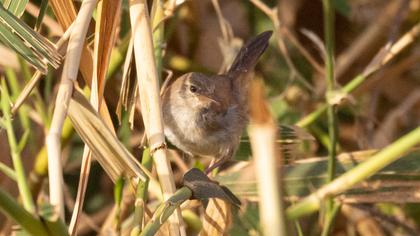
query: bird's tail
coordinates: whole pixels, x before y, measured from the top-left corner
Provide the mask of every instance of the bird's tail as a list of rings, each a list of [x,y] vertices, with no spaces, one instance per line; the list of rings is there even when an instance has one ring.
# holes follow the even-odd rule
[[[269,40],[273,32],[271,31],[265,31],[250,40],[241,48],[239,52],[227,73],[228,75],[232,75],[234,77],[238,77],[242,75],[240,74],[245,74],[253,70],[259,58],[268,46]]]
[[[243,107],[247,107],[248,99],[247,101],[248,94],[248,90],[249,82],[251,78],[252,72],[259,58],[268,46],[269,40],[272,34],[272,31],[267,31],[258,35],[254,38],[250,40],[241,48],[232,65],[228,71],[227,76],[232,82],[233,88],[233,92],[238,100],[236,101]]]

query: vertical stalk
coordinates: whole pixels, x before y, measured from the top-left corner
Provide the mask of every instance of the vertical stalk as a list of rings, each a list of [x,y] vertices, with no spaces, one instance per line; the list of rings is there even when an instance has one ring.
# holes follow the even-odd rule
[[[74,22],[73,31],[72,29],[66,54],[66,59],[64,63],[61,80],[55,103],[55,107],[51,123],[50,129],[46,138],[46,142],[48,157],[48,172],[50,192],[50,201],[51,205],[55,206],[60,214],[62,219],[64,219],[64,213],[63,178],[61,156],[61,144],[60,139],[64,121],[66,117],[70,101],[73,91],[74,82],[76,81],[81,58],[82,51],[91,16],[96,4],[96,0],[85,0],[82,3],[77,17]]]
[[[264,98],[263,82],[259,81],[253,81],[251,86],[249,95],[250,99],[250,123],[248,131],[252,149],[252,153],[255,164],[256,177],[258,185],[259,201],[259,209],[261,221],[261,227],[264,235],[273,235],[284,236],[288,235],[285,219],[281,179],[282,157],[277,151],[276,143],[277,127],[270,113]]]
[[[152,31],[150,21],[150,17],[148,13],[147,1],[143,0],[130,0],[130,18],[132,33],[134,40],[134,53],[136,60],[137,77],[138,81],[140,100],[142,115],[146,133],[156,169],[162,189],[164,200],[166,200],[175,193],[176,189],[173,175],[169,160],[167,156],[167,152],[163,130],[163,126],[161,106],[159,91],[159,86],[158,71],[157,71],[152,38]],[[176,208],[175,213],[169,219],[170,236],[186,235],[182,219],[180,208]]]
[[[5,80],[3,78],[1,85],[1,106],[3,113],[3,124],[6,128],[7,134],[13,165],[15,170],[17,183],[20,195],[22,198],[24,207],[27,211],[31,213],[35,213],[35,207],[30,190],[29,191],[28,183],[22,161],[20,155],[20,151],[17,144],[12,124],[10,106],[9,108],[10,99]]]
[[[327,54],[325,63],[326,79],[327,89],[326,93],[327,101],[329,100],[329,97],[335,89],[334,68],[334,9],[333,5],[332,0],[323,0],[324,26],[324,31],[326,51]],[[328,118],[328,130],[330,142],[330,145],[328,157],[327,181],[330,182],[334,179],[335,175],[336,156],[337,134],[337,124],[336,109],[335,105],[328,102],[327,116]],[[331,227],[331,222],[334,218],[334,203],[332,198],[327,198],[324,219],[324,226],[322,235],[327,235]]]
[[[334,70],[334,11],[331,0],[323,0],[324,20],[324,29],[326,49],[327,52],[325,64],[326,70],[327,96],[335,89]],[[329,150],[328,181],[330,181],[334,178],[335,172],[335,165],[336,147],[337,137],[336,120],[335,105],[330,104],[328,108],[328,130],[331,143],[331,147]]]

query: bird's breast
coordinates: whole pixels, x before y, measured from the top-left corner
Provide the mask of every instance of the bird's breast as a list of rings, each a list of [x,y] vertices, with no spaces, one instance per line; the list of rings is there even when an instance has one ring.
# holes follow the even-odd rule
[[[205,156],[217,155],[223,150],[232,145],[232,142],[237,142],[242,131],[245,125],[246,120],[243,119],[244,115],[240,113],[236,107],[232,106],[224,111],[220,112],[208,108],[198,109],[190,109],[187,107],[182,107],[175,109],[171,109],[175,112],[171,114],[164,114],[165,122],[165,134],[170,142],[185,152],[196,155]]]

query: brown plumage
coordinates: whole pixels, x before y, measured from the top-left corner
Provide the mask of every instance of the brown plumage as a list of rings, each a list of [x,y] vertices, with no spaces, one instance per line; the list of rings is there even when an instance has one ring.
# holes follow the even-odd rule
[[[241,135],[248,121],[248,103],[247,98],[250,75],[258,60],[267,47],[269,39],[272,35],[272,31],[266,31],[252,39],[242,47],[227,73],[220,75],[208,75],[194,72],[183,75],[175,80],[165,91],[163,95],[163,115],[165,127],[165,134],[170,142],[186,153],[198,156],[211,156],[217,158],[217,162],[207,169],[207,172],[219,166],[232,157],[238,147]]]

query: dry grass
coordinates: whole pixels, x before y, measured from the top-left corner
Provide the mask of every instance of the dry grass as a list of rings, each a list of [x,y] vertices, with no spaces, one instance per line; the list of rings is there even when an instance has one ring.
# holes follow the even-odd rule
[[[417,0],[373,1],[367,6],[361,1],[341,1],[333,8],[323,8],[337,13],[333,17],[322,19],[323,7],[332,1],[238,1],[183,1],[165,0],[95,1],[49,0],[47,8],[38,1],[16,1],[3,2],[18,18],[11,18],[0,9],[0,39],[11,48],[1,47],[0,74],[1,85],[0,137],[0,196],[0,235],[8,235],[22,229],[33,234],[70,235],[171,235],[328,235],[400,235],[416,235],[420,232],[418,223],[420,167],[418,163],[420,135],[418,45],[420,7]],[[228,69],[237,51],[249,37],[265,30],[273,30],[275,34],[269,47],[255,69],[255,82],[250,87],[249,124],[233,161],[210,176],[220,182],[207,182],[203,176],[197,176],[197,189],[187,187],[182,176],[194,167],[204,169],[210,160],[203,158],[192,159],[166,142],[163,130],[161,91],[184,72],[222,73]],[[324,25],[335,23],[333,40],[324,40]],[[242,201],[240,208],[220,187],[219,183],[231,190]],[[213,194],[223,199],[192,200]],[[336,133],[327,134],[333,125],[338,128]],[[41,22],[41,27],[32,31],[36,21]],[[21,39],[12,46],[10,39]],[[18,45],[28,47],[19,51]]]

